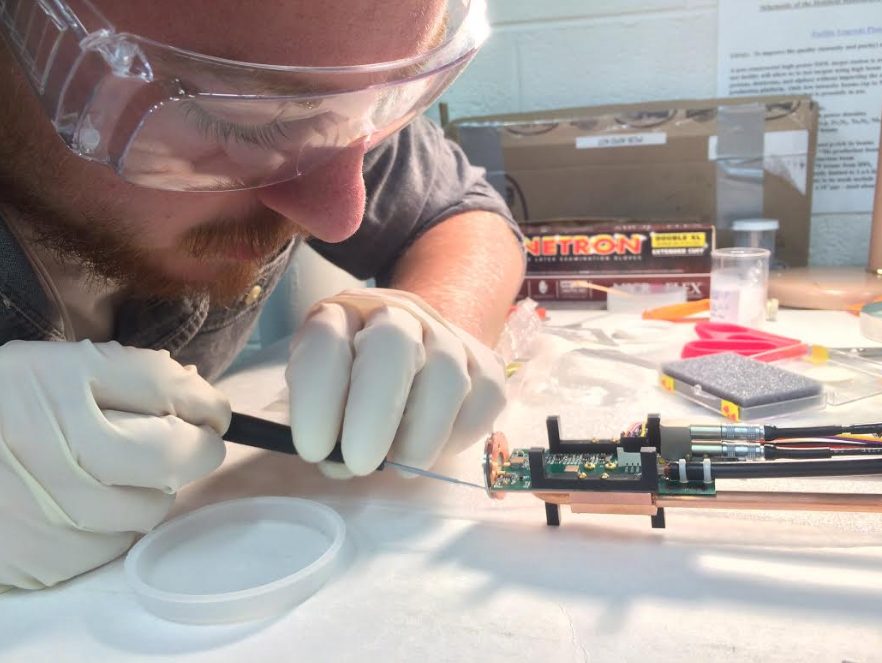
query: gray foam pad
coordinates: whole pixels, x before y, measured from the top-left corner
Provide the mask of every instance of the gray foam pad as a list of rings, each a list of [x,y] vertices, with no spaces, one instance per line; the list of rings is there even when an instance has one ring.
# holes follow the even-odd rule
[[[664,374],[690,385],[700,385],[702,390],[743,407],[763,405],[821,395],[823,386],[817,381],[771,365],[733,353],[722,353],[674,361],[663,364],[661,369]]]

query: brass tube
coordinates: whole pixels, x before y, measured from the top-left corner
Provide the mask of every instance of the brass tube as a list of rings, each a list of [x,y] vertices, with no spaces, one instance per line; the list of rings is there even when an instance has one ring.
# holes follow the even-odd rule
[[[713,496],[700,496],[678,495],[656,496],[655,503],[657,507],[692,508],[742,509],[751,510],[796,510],[882,513],[882,494],[801,493],[787,492],[726,491],[719,491]]]
[[[651,495],[647,493],[610,492],[600,493],[579,493],[537,492],[533,495],[546,502],[571,506],[575,512],[610,513],[649,513],[655,508],[674,508],[817,511],[882,513],[882,494],[809,493],[744,491],[718,491],[714,496],[684,495]],[[651,503],[646,502],[651,496]]]

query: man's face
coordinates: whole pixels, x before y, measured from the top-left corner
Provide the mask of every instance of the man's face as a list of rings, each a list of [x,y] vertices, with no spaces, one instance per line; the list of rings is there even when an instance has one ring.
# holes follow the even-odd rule
[[[251,284],[261,264],[295,235],[308,234],[329,242],[342,241],[357,230],[364,210],[361,149],[354,148],[299,179],[261,189],[214,193],[169,192],[138,187],[122,180],[109,169],[74,156],[60,141],[7,51],[0,46],[0,200],[29,220],[46,245],[80,259],[99,276],[123,282],[136,294],[174,296],[194,290],[210,292],[218,301],[230,301]],[[242,61],[279,65],[326,66],[376,63],[410,56],[427,49],[443,18],[444,0],[346,0],[326,3],[313,0],[272,0],[256,3],[251,0],[155,0],[148,3],[130,3],[123,0],[93,0],[117,29],[190,50]]]

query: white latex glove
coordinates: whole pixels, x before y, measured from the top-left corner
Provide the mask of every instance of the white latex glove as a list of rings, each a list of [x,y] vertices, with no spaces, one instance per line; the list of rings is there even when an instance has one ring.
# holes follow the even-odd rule
[[[226,453],[221,437],[229,425],[230,408],[226,398],[191,370],[172,360],[167,352],[129,348],[116,343],[12,341],[0,347],[0,583],[0,590],[13,586],[32,589],[49,586],[106,563],[126,551],[138,533],[147,532],[163,520],[172,505],[176,489],[218,467]]]
[[[385,459],[425,469],[433,464],[445,448],[458,452],[490,431],[492,423],[505,404],[503,360],[494,351],[443,318],[418,296],[402,291],[372,288],[345,291],[316,305],[292,341],[286,377],[290,393],[290,417],[294,443],[301,458],[310,462],[324,461],[341,435],[345,470],[337,463],[323,463],[323,471],[330,476],[369,475]]]

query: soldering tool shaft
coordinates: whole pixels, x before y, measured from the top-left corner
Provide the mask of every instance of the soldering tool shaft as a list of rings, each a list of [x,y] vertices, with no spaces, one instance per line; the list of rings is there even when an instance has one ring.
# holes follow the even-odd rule
[[[293,455],[297,455],[290,426],[245,414],[234,412],[228,429],[224,436],[225,440],[254,447]],[[382,470],[387,464],[409,473],[449,483],[474,487],[484,490],[484,486],[396,462],[383,460],[377,469]],[[339,440],[326,460],[343,463],[343,458],[341,444]]]

